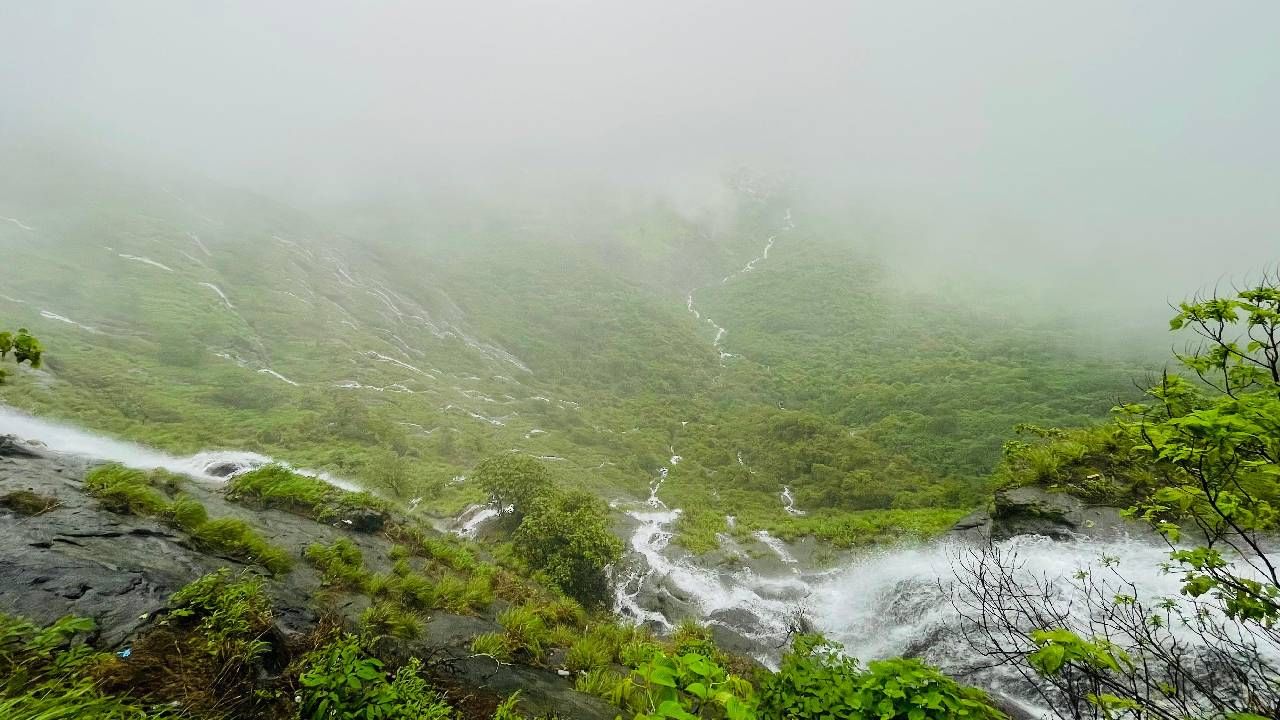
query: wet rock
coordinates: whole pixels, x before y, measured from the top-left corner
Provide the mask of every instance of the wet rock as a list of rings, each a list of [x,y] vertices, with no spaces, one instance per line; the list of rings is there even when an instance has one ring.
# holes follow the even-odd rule
[[[0,435],[0,456],[7,457],[23,457],[34,458],[49,457],[42,443],[25,441],[13,435]]]
[[[232,461],[221,461],[212,463],[205,468],[206,473],[215,477],[228,478],[247,471],[249,468],[241,463]]]
[[[958,521],[947,533],[950,538],[963,541],[980,541],[988,539],[991,534],[991,527],[992,519],[990,513],[984,510],[978,510]]]
[[[519,665],[503,664],[484,656],[463,658],[443,666],[442,673],[469,690],[486,691],[500,697],[505,697],[520,691],[519,708],[531,717],[560,717],[578,720],[614,720],[622,715],[620,709],[597,697],[578,692],[573,688],[571,679],[560,676],[555,671]]]
[[[1152,533],[1146,524],[1123,518],[1117,508],[1088,505],[1078,498],[1063,492],[1055,492],[1037,487],[1023,487],[1001,490],[995,496],[989,524],[982,523],[980,514],[971,515],[958,523],[952,533],[972,537],[974,533],[985,533],[990,540],[997,541],[1021,535],[1039,535],[1061,540],[1083,537],[1110,539],[1130,534],[1145,535]]]
[[[359,507],[344,511],[340,514],[336,524],[357,532],[366,533],[376,533],[382,530],[388,518],[387,513],[369,508]]]

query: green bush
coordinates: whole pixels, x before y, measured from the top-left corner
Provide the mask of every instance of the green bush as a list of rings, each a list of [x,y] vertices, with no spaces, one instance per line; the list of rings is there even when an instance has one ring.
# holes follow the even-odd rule
[[[586,493],[575,492],[545,496],[532,504],[513,537],[516,553],[532,567],[541,571],[564,592],[584,605],[601,606],[612,597],[605,568],[621,559],[622,543],[609,531],[607,509],[600,500]]]
[[[502,514],[513,514],[517,519],[526,514],[535,502],[553,490],[553,481],[549,472],[541,462],[529,456],[520,454],[505,454],[486,459],[478,464],[473,474],[476,484],[488,494],[489,502]]]
[[[356,638],[349,636],[309,654],[299,677],[300,690],[299,716],[304,720],[448,720],[454,717],[452,709],[430,688],[422,677],[420,661],[413,659],[395,673],[394,680],[389,681],[382,662],[365,654]]]
[[[855,660],[842,655],[839,646],[810,635],[797,638],[791,651],[784,655],[779,672],[767,676],[760,689],[760,715],[783,720],[815,720],[836,717],[875,717],[884,720],[950,720],[958,716],[983,720],[1005,720],[1005,716],[991,705],[985,694],[978,690],[962,686],[936,669],[913,659],[874,660],[864,671]]]

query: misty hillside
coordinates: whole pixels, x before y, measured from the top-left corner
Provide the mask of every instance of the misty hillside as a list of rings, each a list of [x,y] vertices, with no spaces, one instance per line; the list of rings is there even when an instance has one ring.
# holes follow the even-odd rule
[[[1277,3],[967,2],[366,2],[133,0],[0,3],[0,720],[1269,720],[1280,716],[1280,69]]]
[[[1010,315],[998,321],[955,298],[901,289],[856,241],[856,230],[805,216],[770,179],[740,173],[723,181],[735,204],[727,218],[689,218],[657,199],[631,206],[584,197],[573,212],[491,205],[420,210],[389,221],[356,215],[339,225],[243,192],[195,182],[152,186],[103,171],[55,194],[31,175],[5,193],[10,221],[0,231],[7,258],[5,312],[59,349],[38,378],[3,389],[9,404],[182,452],[222,447],[263,452],[453,513],[481,497],[458,479],[483,457],[513,450],[549,459],[567,480],[611,499],[643,497],[655,471],[670,465],[668,492],[691,495],[719,513],[744,516],[744,528],[801,533],[777,496],[791,486],[801,504],[827,506],[804,523],[836,522],[822,533],[853,542],[838,526],[845,512],[919,508],[904,526],[944,522],[939,506],[961,514],[979,501],[982,485],[1015,422],[1071,426],[1103,415],[1131,390],[1136,367],[1074,351],[1069,333]],[[708,495],[709,480],[750,466],[751,475]],[[785,447],[785,459],[760,452]]]

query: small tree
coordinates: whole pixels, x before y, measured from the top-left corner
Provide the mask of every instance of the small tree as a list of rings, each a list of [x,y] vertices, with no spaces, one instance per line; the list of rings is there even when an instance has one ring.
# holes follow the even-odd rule
[[[1119,407],[1116,425],[1159,474],[1164,484],[1127,512],[1148,522],[1171,546],[1167,571],[1180,577],[1181,596],[1146,598],[1118,571],[1116,559],[1103,559],[1103,572],[1080,572],[1073,580],[1078,613],[1062,606],[1050,581],[1026,581],[1016,559],[993,547],[979,552],[962,564],[957,605],[977,629],[978,650],[1025,672],[1063,718],[1229,718],[1233,720],[1280,716],[1280,576],[1267,548],[1280,523],[1276,507],[1280,499],[1280,276],[1271,276],[1231,297],[1212,296],[1181,304],[1170,328],[1175,331],[1190,329],[1203,341],[1177,358],[1216,393],[1169,373],[1148,392],[1152,402]]]
[[[507,454],[486,459],[479,463],[474,473],[474,477],[480,486],[488,495],[489,501],[501,515],[520,519],[530,510],[536,500],[551,493],[553,489],[553,481],[547,469],[537,460],[528,456],[516,454]]]
[[[533,567],[542,571],[564,592],[587,606],[604,604],[611,595],[606,569],[621,558],[623,543],[609,531],[607,509],[600,500],[585,492],[544,495],[532,504],[513,537],[516,552]]]
[[[31,335],[26,328],[20,328],[15,335],[9,331],[0,332],[0,360],[6,359],[9,353],[13,353],[15,362],[19,364],[26,362],[33,368],[40,368],[42,359],[43,348],[37,339]],[[9,373],[0,367],[0,384]]]

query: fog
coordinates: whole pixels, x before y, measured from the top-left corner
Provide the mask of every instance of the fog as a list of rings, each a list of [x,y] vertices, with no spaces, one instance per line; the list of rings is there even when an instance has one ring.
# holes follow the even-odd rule
[[[685,208],[724,201],[709,180],[743,164],[787,176],[811,205],[849,219],[854,242],[874,242],[915,277],[1018,277],[1060,303],[1067,292],[1124,301],[1170,297],[1280,260],[1280,44],[1280,5],[1269,2],[1170,3],[1108,2],[569,2],[375,3],[299,2],[8,2],[0,10],[0,127],[7,145],[67,145],[187,170],[303,205],[331,206],[415,187],[452,186],[496,194],[511,179],[568,192],[589,182],[661,190]]]

